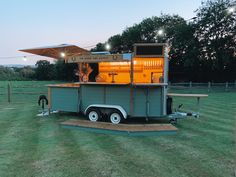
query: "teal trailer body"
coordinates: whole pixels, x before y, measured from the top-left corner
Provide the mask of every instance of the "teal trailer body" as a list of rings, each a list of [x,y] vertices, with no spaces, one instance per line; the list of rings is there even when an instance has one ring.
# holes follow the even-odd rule
[[[51,90],[50,96],[49,96],[51,99],[51,109],[54,110],[62,111],[67,112],[79,112],[79,104],[78,100],[79,100],[78,88],[65,87],[59,88],[61,87],[52,87]]]
[[[163,88],[165,87],[158,85],[152,85],[148,86],[125,84],[104,84],[82,83],[63,86],[63,85],[49,85],[49,106],[52,111],[75,112],[80,112],[84,113],[89,106],[93,104],[114,105],[118,105],[122,107],[130,117],[150,117],[154,118],[163,117],[165,113],[163,105]]]

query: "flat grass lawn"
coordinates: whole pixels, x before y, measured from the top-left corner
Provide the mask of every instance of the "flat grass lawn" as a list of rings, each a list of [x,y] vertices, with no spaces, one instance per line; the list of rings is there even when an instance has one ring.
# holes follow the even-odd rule
[[[10,177],[17,176],[22,177],[35,176],[64,177],[87,176],[91,177],[98,176],[115,176],[120,177],[125,176],[130,177],[134,176],[147,177],[180,177],[184,176],[189,177],[223,177],[234,176],[235,142],[236,95],[236,92],[223,92],[219,93],[210,93],[208,98],[202,100],[201,118],[180,120],[177,125],[179,132],[175,135],[164,135],[145,137],[134,137],[115,135],[106,135],[76,130],[63,129],[58,123],[66,120],[78,118],[74,115],[66,114],[53,115],[47,118],[42,118],[34,116],[38,113],[37,98],[32,96],[18,103],[14,103],[9,104],[2,102],[0,105],[0,177]],[[175,104],[184,103],[184,109],[190,110],[195,107],[196,99],[177,99]]]

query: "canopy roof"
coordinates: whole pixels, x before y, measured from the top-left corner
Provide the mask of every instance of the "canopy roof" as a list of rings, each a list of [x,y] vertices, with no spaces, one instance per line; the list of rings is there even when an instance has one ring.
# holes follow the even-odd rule
[[[18,50],[20,51],[29,53],[44,56],[54,58],[56,59],[63,58],[61,55],[63,53],[64,53],[66,57],[71,56],[83,54],[87,54],[90,52],[87,50],[74,45],[66,44],[60,44],[62,45],[51,46],[41,47],[37,48],[25,49]]]

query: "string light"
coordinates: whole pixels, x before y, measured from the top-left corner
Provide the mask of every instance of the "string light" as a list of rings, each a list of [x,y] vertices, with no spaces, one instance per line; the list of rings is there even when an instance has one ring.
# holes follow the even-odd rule
[[[164,34],[164,30],[162,29],[161,29],[157,31],[157,34],[161,36],[162,35]]]
[[[235,7],[232,7],[228,8],[228,13],[230,14],[235,12]]]
[[[25,55],[23,58],[23,62],[24,60],[26,63],[27,59]]]
[[[25,55],[23,56],[4,56],[0,57],[0,59],[14,59],[18,58],[31,57],[38,56],[36,55]]]
[[[106,50],[110,50],[111,46],[108,44],[105,45]]]
[[[60,55],[63,59],[66,55],[64,52],[61,52]]]

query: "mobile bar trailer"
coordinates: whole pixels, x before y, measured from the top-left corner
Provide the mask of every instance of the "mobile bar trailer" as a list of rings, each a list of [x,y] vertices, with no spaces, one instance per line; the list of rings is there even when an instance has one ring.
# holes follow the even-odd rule
[[[56,46],[52,47],[21,50],[22,51],[55,58],[64,58],[66,63],[78,63],[79,70],[77,74],[80,78],[80,82],[74,83],[48,85],[48,89],[49,111],[76,112],[80,112],[87,116],[89,120],[94,122],[106,117],[114,124],[118,124],[124,119],[131,117],[137,118],[141,117],[157,119],[160,118],[166,118],[173,121],[188,115],[199,115],[196,113],[187,114],[180,112],[176,112],[172,113],[172,98],[168,97],[167,93],[168,81],[168,57],[166,44],[148,43],[144,44],[134,44],[134,52],[123,54],[111,54],[108,52],[102,52],[92,53],[86,50],[76,46],[66,45]]]

